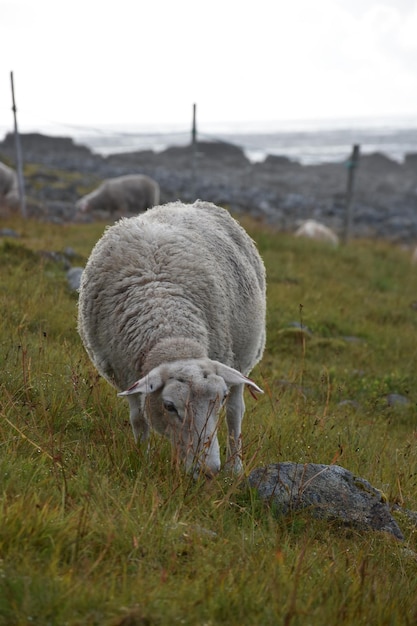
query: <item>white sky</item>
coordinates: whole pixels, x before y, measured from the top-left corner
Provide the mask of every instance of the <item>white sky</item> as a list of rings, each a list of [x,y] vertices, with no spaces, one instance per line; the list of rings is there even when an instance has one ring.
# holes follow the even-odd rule
[[[157,124],[190,122],[193,102],[198,104],[198,122],[249,121],[407,115],[417,117],[417,0],[190,0],[0,0],[0,126],[12,124],[10,74],[13,69],[20,125],[58,123],[98,127],[103,124]]]

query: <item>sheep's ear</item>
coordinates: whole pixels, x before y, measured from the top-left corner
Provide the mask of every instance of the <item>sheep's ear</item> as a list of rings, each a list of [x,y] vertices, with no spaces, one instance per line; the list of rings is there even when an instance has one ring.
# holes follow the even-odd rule
[[[162,369],[160,365],[152,370],[145,376],[137,381],[126,390],[117,394],[119,396],[125,396],[133,394],[142,393],[148,394],[153,392],[159,389],[163,386],[164,382],[162,375]]]
[[[226,383],[231,386],[241,384],[245,384],[249,386],[251,390],[255,391],[259,393],[263,393],[263,390],[259,387],[249,378],[243,375],[242,373],[235,369],[225,365],[219,362],[214,362],[216,366],[216,373],[222,377]]]

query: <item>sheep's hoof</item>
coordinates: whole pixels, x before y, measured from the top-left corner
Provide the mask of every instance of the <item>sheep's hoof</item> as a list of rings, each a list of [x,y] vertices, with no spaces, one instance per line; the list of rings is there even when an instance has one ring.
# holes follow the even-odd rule
[[[232,457],[231,457],[226,461],[225,468],[226,471],[235,475],[242,475],[244,472],[243,464],[241,458],[237,454]]]

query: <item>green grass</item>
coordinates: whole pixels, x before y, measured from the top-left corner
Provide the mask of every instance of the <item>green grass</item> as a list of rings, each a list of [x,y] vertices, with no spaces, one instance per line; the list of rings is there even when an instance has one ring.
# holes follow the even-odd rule
[[[406,539],[402,544],[384,533],[362,532],[297,513],[277,520],[242,480],[222,474],[210,482],[193,482],[174,461],[169,443],[154,434],[150,454],[134,445],[126,404],[94,371],[76,333],[76,296],[68,290],[63,268],[38,254],[39,249],[61,251],[69,245],[85,259],[104,228],[103,224],[57,226],[16,219],[3,224],[21,231],[21,239],[0,240],[1,299],[0,348],[1,385],[0,402],[0,625],[208,625],[315,625],[352,624],[414,625],[417,621],[417,529],[406,519],[398,519]],[[263,464],[281,461],[339,463],[383,491],[390,500],[417,511],[417,434],[415,373],[417,369],[417,273],[406,252],[385,243],[359,241],[337,250],[249,225],[250,233],[257,241],[268,270],[268,341],[264,359],[251,375],[267,392],[255,402],[247,393],[247,410],[243,427],[246,471]],[[398,392],[410,401],[406,406],[388,406],[386,395]],[[312,334],[290,325],[301,322]],[[226,438],[224,425],[220,433],[222,449]]]

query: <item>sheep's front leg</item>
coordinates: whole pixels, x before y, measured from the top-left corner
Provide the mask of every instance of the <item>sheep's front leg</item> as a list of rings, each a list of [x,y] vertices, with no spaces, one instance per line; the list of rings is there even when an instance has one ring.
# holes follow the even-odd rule
[[[130,409],[130,421],[132,428],[135,440],[136,443],[139,439],[140,442],[147,440],[149,435],[149,425],[147,420],[144,414],[142,406],[142,401],[141,396],[137,395],[129,395],[128,398]]]
[[[226,414],[226,418],[228,429],[228,445],[226,467],[238,474],[243,473],[242,456],[241,427],[245,406],[243,397],[244,385],[237,385],[232,387],[227,401]]]

